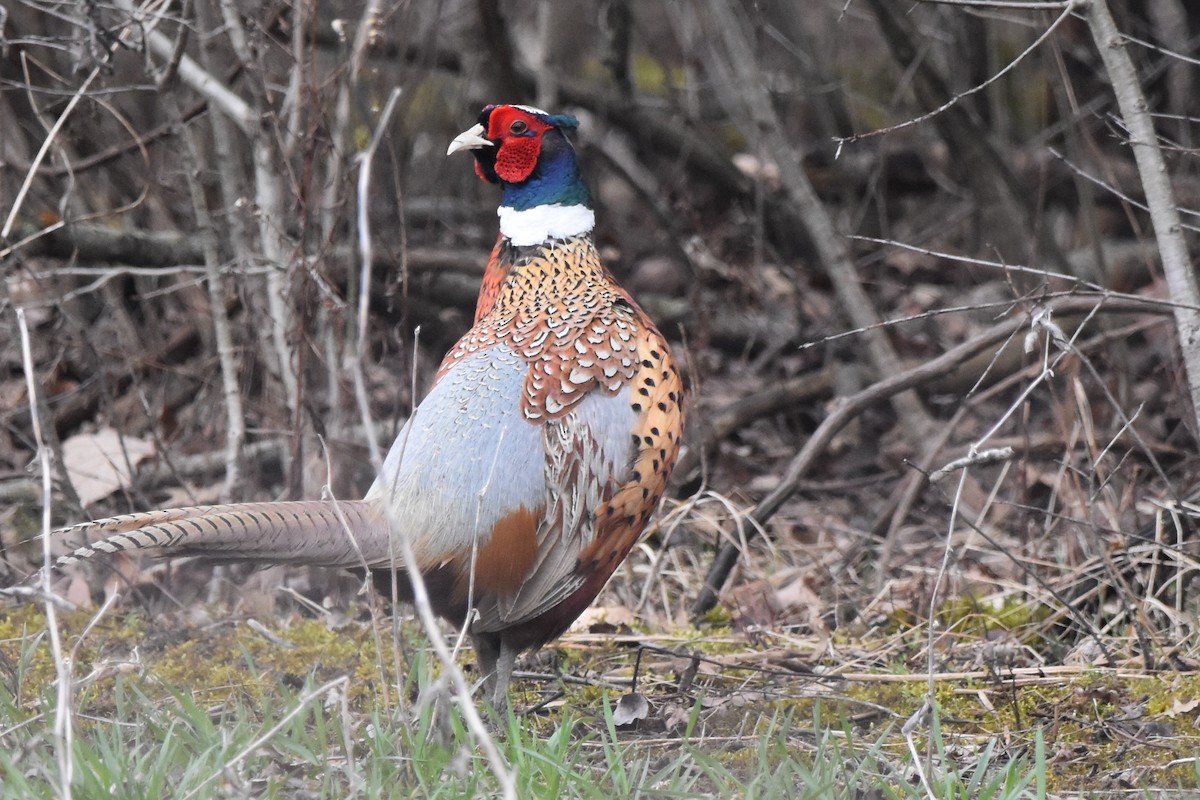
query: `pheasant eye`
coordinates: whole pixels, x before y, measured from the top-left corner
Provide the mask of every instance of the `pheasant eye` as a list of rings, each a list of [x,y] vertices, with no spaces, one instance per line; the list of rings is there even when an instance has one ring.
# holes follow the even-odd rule
[[[520,135],[524,133],[528,130],[528,124],[524,121],[519,119],[512,122],[510,126],[510,133],[516,135]]]

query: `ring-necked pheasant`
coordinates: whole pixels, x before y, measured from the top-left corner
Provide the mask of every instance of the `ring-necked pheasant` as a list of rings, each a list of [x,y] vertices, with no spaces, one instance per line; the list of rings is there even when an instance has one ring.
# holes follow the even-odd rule
[[[377,588],[391,597],[394,576],[402,599],[410,599],[406,569],[396,561],[394,536],[410,535],[420,572],[428,583],[435,612],[456,626],[467,624],[493,705],[503,708],[516,655],[560,636],[595,597],[645,529],[664,491],[679,450],[682,425],[682,385],[665,338],[601,263],[592,236],[595,213],[566,132],[577,126],[575,118],[517,105],[486,106],[477,124],[454,139],[446,153],[472,150],[480,178],[501,185],[500,233],[484,275],[473,326],[444,358],[431,389],[397,437],[374,484],[361,502],[267,502],[154,511],[86,523],[62,531],[107,537],[58,560],[60,566],[103,553],[146,548],[158,555],[199,555],[222,561],[371,568]]]

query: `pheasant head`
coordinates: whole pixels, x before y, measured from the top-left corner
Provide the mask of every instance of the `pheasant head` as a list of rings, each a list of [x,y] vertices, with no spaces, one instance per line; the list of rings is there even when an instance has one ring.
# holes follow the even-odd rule
[[[489,105],[484,108],[476,125],[456,137],[449,146],[447,154],[470,149],[475,156],[477,173],[483,180],[501,185],[504,194],[498,211],[501,235],[517,246],[538,244],[552,238],[565,238],[589,232],[594,228],[595,220],[590,193],[581,176],[575,152],[565,133],[578,127],[577,119],[568,115],[555,115],[523,105]]]

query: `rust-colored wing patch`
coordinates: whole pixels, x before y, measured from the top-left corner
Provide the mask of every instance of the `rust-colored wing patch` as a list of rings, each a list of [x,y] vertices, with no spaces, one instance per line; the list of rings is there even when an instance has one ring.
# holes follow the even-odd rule
[[[522,506],[501,519],[496,523],[486,544],[479,548],[475,564],[475,583],[476,593],[485,592],[505,597],[515,594],[520,588],[532,568],[537,556],[537,531],[543,516],[543,510],[533,511]],[[470,559],[468,554],[464,559],[464,591],[467,584]]]

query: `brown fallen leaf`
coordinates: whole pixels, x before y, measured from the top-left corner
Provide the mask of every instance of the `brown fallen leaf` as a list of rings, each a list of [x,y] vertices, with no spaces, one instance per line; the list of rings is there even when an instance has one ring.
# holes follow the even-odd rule
[[[1200,698],[1183,701],[1176,697],[1168,710],[1164,711],[1162,715],[1170,718],[1174,718],[1191,712],[1200,707]]]
[[[130,484],[132,469],[155,453],[155,446],[151,441],[134,437],[122,436],[113,428],[103,428],[95,432],[75,435],[62,442],[63,464],[82,503],[86,505],[102,499],[117,490]]]

